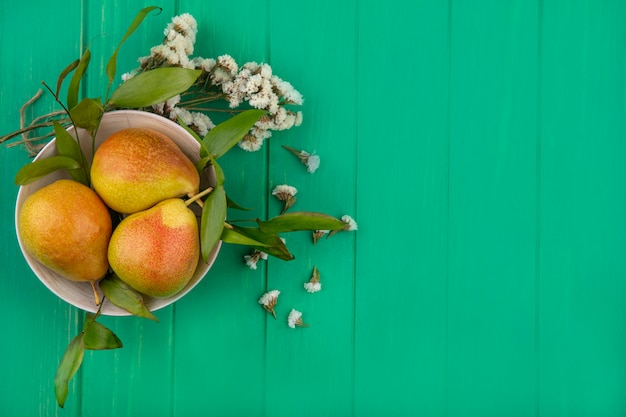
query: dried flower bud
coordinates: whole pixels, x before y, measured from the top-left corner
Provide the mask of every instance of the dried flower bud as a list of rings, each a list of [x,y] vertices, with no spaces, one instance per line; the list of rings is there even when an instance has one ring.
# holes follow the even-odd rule
[[[306,291],[310,293],[314,293],[320,291],[321,289],[320,275],[318,270],[317,269],[315,265],[313,271],[313,272],[311,277],[309,281],[303,284]]]
[[[317,230],[313,232],[313,243],[316,244],[318,240],[322,238],[325,234],[329,233],[329,230]]]

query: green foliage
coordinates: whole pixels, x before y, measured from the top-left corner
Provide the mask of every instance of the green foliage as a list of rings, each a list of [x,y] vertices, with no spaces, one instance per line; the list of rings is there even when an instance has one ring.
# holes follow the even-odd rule
[[[109,82],[108,88],[109,90],[115,77],[117,65],[117,57],[119,50],[122,45],[134,32],[141,24],[146,16],[148,14],[152,11],[157,9],[162,12],[162,8],[155,6],[149,6],[139,11],[139,12],[127,30],[125,34],[116,48],[109,60],[106,67],[106,74],[108,78]]]
[[[270,233],[277,233],[308,230],[314,231],[317,230],[338,230],[343,228],[347,225],[341,220],[323,213],[313,212],[292,212],[290,213],[282,214],[269,220],[265,221],[257,219],[260,228],[263,232]]]
[[[113,93],[108,102],[112,106],[124,108],[137,108],[146,107],[166,101],[176,95],[189,89],[200,75],[202,71],[176,67],[163,67],[143,72],[121,84]]]
[[[136,316],[149,319],[158,322],[158,320],[145,304],[142,295],[122,281],[116,274],[109,274],[108,276],[101,280],[99,285],[101,290],[111,303],[123,309]]]
[[[75,127],[82,128],[88,131],[92,138],[95,137],[97,131],[104,112],[104,108],[100,99],[84,98],[75,107],[70,110],[70,117]]]
[[[87,313],[83,333],[83,340],[85,349],[92,350],[105,350],[121,348],[123,346],[121,340],[109,329],[100,323],[95,321],[97,316],[91,313]]]
[[[220,239],[225,222],[227,208],[225,192],[223,186],[217,186],[209,195],[204,203],[201,220],[201,235],[200,239],[201,245],[201,251],[203,259],[207,261],[209,255]]]
[[[56,136],[56,142],[55,144],[59,155],[72,159],[79,164],[80,168],[76,169],[69,169],[68,171],[73,179],[87,186],[89,186],[88,174],[85,166],[83,154],[79,144],[67,131],[60,123],[53,121],[53,124]]]
[[[69,171],[81,169],[81,165],[79,162],[72,158],[64,156],[54,156],[43,159],[37,160],[22,167],[15,176],[15,185],[26,185],[44,177],[51,173],[61,169],[65,169]]]
[[[67,105],[66,109],[69,110],[73,109],[78,103],[78,99],[80,84],[82,79],[85,74],[90,61],[91,54],[88,48],[81,58],[71,79],[70,84],[68,88],[66,104]],[[60,88],[60,84],[58,83],[56,88]]]
[[[210,154],[216,159],[220,157],[239,142],[249,131],[260,118],[268,112],[264,110],[251,109],[243,112],[221,123],[210,130],[204,138],[203,142]]]
[[[65,352],[58,367],[54,381],[55,393],[58,405],[63,409],[69,390],[69,382],[80,367],[83,360],[85,347],[81,332],[80,334],[72,339]]]

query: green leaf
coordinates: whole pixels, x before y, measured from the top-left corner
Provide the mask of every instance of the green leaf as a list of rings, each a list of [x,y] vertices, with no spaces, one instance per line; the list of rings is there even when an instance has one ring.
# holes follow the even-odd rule
[[[95,321],[95,315],[88,313],[85,322],[83,337],[84,347],[89,350],[104,350],[122,348],[123,346],[121,340],[109,329],[100,323]]]
[[[249,246],[262,251],[270,255],[283,260],[292,260],[296,258],[290,253],[282,239],[275,233],[269,233],[264,231],[259,228],[233,226],[233,230],[232,231],[240,235],[261,243],[263,245],[257,245],[253,244]],[[236,242],[227,242],[231,244]]]
[[[204,144],[215,159],[219,158],[240,141],[248,132],[258,120],[262,116],[268,113],[264,110],[251,109],[243,112],[219,124],[209,131],[203,140]]]
[[[247,211],[251,210],[250,208],[246,208],[240,205],[233,200],[227,196],[227,204],[228,208],[236,209],[238,210]]]
[[[148,13],[156,9],[162,12],[162,8],[155,6],[151,6],[142,9],[138,13],[131,24],[128,28],[124,36],[121,40],[108,62],[106,68],[106,73],[109,80],[109,88],[112,83],[115,77],[116,69],[116,63],[117,57],[119,50],[122,45],[133,33],[140,25]]]
[[[123,309],[136,316],[153,320],[157,322],[159,321],[146,306],[143,299],[142,295],[122,281],[116,274],[111,274],[100,281],[99,286],[103,293],[109,300],[113,304]]]
[[[270,245],[256,240],[252,238],[238,230],[226,227],[222,230],[221,239],[224,243],[242,245],[256,247],[266,247]]]
[[[214,160],[212,162],[213,167],[215,171],[216,179],[216,186],[221,186],[224,184],[225,178],[224,173],[220,165]]]
[[[277,233],[307,230],[336,230],[345,227],[346,223],[336,218],[323,213],[311,212],[291,212],[275,217],[267,221],[256,220],[261,230],[268,233]]]
[[[211,192],[204,203],[201,220],[201,250],[202,256],[206,263],[208,256],[220,239],[224,225],[227,209],[225,192],[223,186],[218,186]]]
[[[82,334],[73,338],[66,350],[57,369],[56,375],[54,379],[54,384],[56,399],[59,406],[63,409],[69,390],[69,382],[81,366],[84,355],[84,342],[83,342]]]
[[[82,163],[84,159],[80,146],[77,142],[61,124],[56,121],[53,121],[54,130],[56,135],[55,144],[59,156],[64,156],[72,159],[79,164],[80,168],[69,170],[71,177],[76,181],[88,186],[89,182],[88,177]]]
[[[57,85],[55,94],[55,98],[58,100],[59,95],[62,84],[67,75],[75,69],[79,64],[81,59],[77,59],[67,66],[60,74],[57,81]]]
[[[70,115],[75,126],[87,130],[92,137],[94,137],[104,113],[104,109],[101,103],[100,99],[83,98],[76,106],[70,110]]]
[[[109,101],[110,104],[118,107],[137,108],[150,106],[167,100],[191,87],[201,73],[201,70],[194,70],[176,67],[163,67],[143,72],[128,80],[119,86],[113,93]]]
[[[53,156],[47,158],[35,161],[24,166],[20,169],[16,175],[15,180],[16,185],[26,185],[46,176],[51,173],[61,169],[66,169],[69,171],[82,168],[79,162],[71,158],[64,156]]]
[[[70,110],[76,106],[78,102],[79,89],[81,80],[84,75],[89,64],[91,54],[88,48],[81,58],[73,75],[68,88],[67,96],[67,100],[66,104],[68,109]]]

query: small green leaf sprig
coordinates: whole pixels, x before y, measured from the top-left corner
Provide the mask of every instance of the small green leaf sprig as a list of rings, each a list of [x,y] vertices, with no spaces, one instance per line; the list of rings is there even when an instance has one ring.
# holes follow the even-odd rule
[[[242,209],[227,196],[224,184],[224,174],[217,160],[237,145],[245,151],[257,151],[273,131],[289,129],[302,123],[302,113],[289,110],[287,106],[303,104],[302,95],[287,82],[275,75],[269,65],[250,62],[239,67],[232,57],[224,55],[215,59],[191,58],[197,30],[195,19],[189,13],[174,17],[167,28],[163,43],[152,48],[149,56],[139,59],[140,67],[122,76],[123,83],[114,89],[118,51],[151,12],[162,9],[151,5],[139,11],[107,63],[105,72],[107,86],[105,98],[79,98],[83,80],[89,68],[92,53],[89,49],[61,71],[54,89],[44,82],[43,86],[62,109],[35,118],[27,125],[25,119],[25,110],[41,96],[41,90],[20,109],[20,129],[1,137],[0,144],[21,135],[21,139],[8,145],[24,144],[32,157],[54,136],[57,155],[26,164],[16,173],[15,182],[19,186],[33,182],[55,171],[64,170],[77,182],[90,186],[90,167],[80,144],[91,139],[91,150],[95,152],[95,138],[104,114],[109,111],[133,108],[158,114],[176,121],[195,137],[200,144],[199,159],[196,166],[201,175],[211,171],[214,179],[205,192],[195,197],[202,208],[200,231],[201,254],[205,262],[218,242],[248,246],[261,256],[271,256],[284,260],[294,259],[279,234],[289,232],[327,230],[331,233],[345,229],[349,226],[345,220],[317,212],[285,212],[296,202],[293,195],[285,201],[285,207],[281,214],[268,220],[254,219],[255,226],[242,226],[226,220],[227,208]],[[59,364],[54,381],[54,389],[58,405],[63,408],[68,395],[70,382],[82,363],[85,350],[120,349],[123,344],[114,333],[97,321],[101,314],[102,302],[96,314],[86,313],[83,330],[71,340]],[[138,317],[159,321],[145,304],[143,295],[131,288],[112,272],[97,283],[104,299]],[[319,166],[319,159],[302,152],[298,155],[311,173]],[[231,117],[215,125],[206,112],[217,112]],[[228,109],[209,104],[219,100],[226,101]],[[61,96],[62,87],[69,78],[66,97]],[[48,133],[37,136],[43,128],[50,129]]]

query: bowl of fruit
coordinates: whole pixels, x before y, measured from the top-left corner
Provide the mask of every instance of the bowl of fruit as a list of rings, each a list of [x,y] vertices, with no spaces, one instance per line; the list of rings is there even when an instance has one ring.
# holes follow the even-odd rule
[[[203,190],[210,191],[214,177],[199,174],[194,163],[199,161],[200,142],[184,128],[167,118],[149,112],[130,110],[105,112],[93,141],[86,131],[69,127],[66,131],[73,137],[78,136],[85,168],[82,172],[71,166],[50,173],[20,187],[16,201],[15,222],[19,246],[31,270],[50,291],[65,301],[82,310],[114,316],[129,315],[129,311],[107,298],[104,284],[114,280],[141,297],[143,304],[151,311],[166,307],[190,292],[206,275],[218,255],[220,242],[215,245],[206,258],[200,255],[200,227]],[[58,157],[61,144],[57,136],[39,152],[33,162]]]

